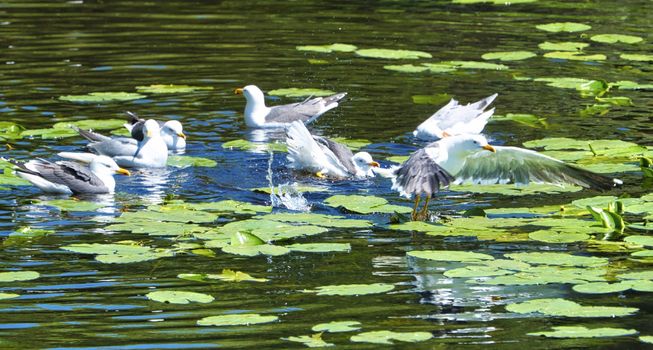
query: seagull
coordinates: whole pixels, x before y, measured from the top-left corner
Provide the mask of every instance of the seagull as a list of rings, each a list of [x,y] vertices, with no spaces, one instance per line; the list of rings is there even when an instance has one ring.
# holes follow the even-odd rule
[[[531,150],[516,147],[498,146],[491,146],[483,135],[464,134],[444,138],[430,144],[414,153],[401,165],[395,168],[390,177],[393,183],[392,188],[410,200],[412,195],[416,196],[412,216],[413,220],[417,219],[417,208],[422,195],[426,196],[425,205],[421,212],[422,217],[426,214],[428,203],[432,195],[450,184],[472,183],[481,185],[514,183],[518,185],[526,185],[530,183],[571,184],[593,189],[608,190],[616,185],[621,185],[622,181],[586,170]]]
[[[263,92],[255,85],[249,85],[242,88],[238,88],[234,90],[235,94],[243,94],[247,100],[245,110],[245,121],[248,127],[253,128],[278,128],[285,127],[294,121],[298,120],[308,124],[316,119],[324,113],[338,106],[338,102],[345,97],[348,93],[340,93],[325,97],[308,98],[302,102],[290,104],[267,107],[265,104]]]
[[[125,167],[161,168],[166,166],[168,155],[168,150],[165,142],[161,136],[160,130],[158,124],[155,120],[149,119],[143,125],[144,138],[140,141],[124,137],[112,138],[87,130],[76,129],[79,134],[91,142],[86,146],[92,151],[97,154],[109,156],[119,165]]]
[[[370,177],[374,176],[373,168],[379,167],[379,163],[373,160],[370,154],[366,152],[359,152],[355,154],[346,146],[324,137],[312,135],[301,121],[295,121],[290,125],[286,131],[287,135],[286,141],[288,148],[288,154],[287,158],[290,163],[287,167],[298,170],[307,170],[314,173],[319,177],[327,177],[340,179],[349,177],[362,178]]]
[[[444,137],[462,134],[480,134],[494,112],[494,108],[484,111],[494,100],[499,94],[494,94],[476,102],[461,106],[457,100],[451,99],[448,104],[437,111],[421,124],[417,128],[413,133],[416,138],[427,141],[433,141],[438,140]]]
[[[18,176],[30,182],[43,191],[47,193],[66,194],[94,194],[113,193],[115,188],[114,174],[130,175],[129,171],[119,167],[114,160],[106,156],[95,156],[87,167],[77,163],[69,161],[64,161],[52,162],[41,159],[36,159],[25,162],[12,162],[16,167],[15,171]]]
[[[169,151],[170,150],[181,150],[186,148],[186,136],[183,132],[183,126],[178,120],[170,120],[169,121],[163,122],[157,121],[161,130],[161,136],[166,144]],[[123,124],[125,128],[130,131],[132,138],[138,141],[142,141],[145,135],[144,136],[143,128],[146,120],[139,117],[134,113],[127,111],[126,113],[129,117],[128,123]]]

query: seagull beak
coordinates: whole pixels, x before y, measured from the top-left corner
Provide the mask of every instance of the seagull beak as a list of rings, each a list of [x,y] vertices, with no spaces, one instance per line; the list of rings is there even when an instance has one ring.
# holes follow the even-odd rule
[[[152,131],[150,130],[148,130],[146,134],[147,137],[149,138],[153,136]]]
[[[442,134],[443,139],[445,137],[453,136],[445,131],[443,131]]]
[[[492,146],[488,144],[489,145],[485,145],[481,147],[484,149],[490,151],[494,153],[496,153],[496,149]]]
[[[378,162],[374,161],[373,161],[369,163],[368,164],[372,167],[380,167],[380,164]]]
[[[186,135],[182,132],[179,132],[178,134],[177,132],[177,136],[183,139],[186,139]]]
[[[124,175],[129,176],[131,175],[130,171],[127,171],[129,170],[122,168],[120,168],[115,171],[117,174],[121,174]]]
[[[234,94],[241,95],[243,94],[243,89],[241,88],[237,88],[234,90]]]

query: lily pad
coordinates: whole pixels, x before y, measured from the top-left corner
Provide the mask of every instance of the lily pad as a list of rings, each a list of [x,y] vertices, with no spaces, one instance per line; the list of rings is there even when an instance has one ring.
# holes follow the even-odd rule
[[[266,255],[271,256],[278,256],[286,254],[290,252],[290,249],[282,246],[278,246],[269,244],[255,245],[235,245],[231,244],[224,247],[222,249],[223,252],[237,255],[248,256]]]
[[[21,296],[18,294],[12,293],[8,293],[0,292],[0,300],[9,299],[11,299],[16,298]]]
[[[408,213],[412,211],[412,209],[408,207],[388,204],[388,201],[380,197],[359,195],[334,195],[324,200],[324,203],[333,207],[342,207],[350,211],[363,214],[378,213],[392,213],[396,212],[401,213]]]
[[[624,239],[625,242],[631,243],[639,245],[653,247],[653,236],[633,235],[634,236],[629,236]]]
[[[12,271],[8,272],[0,272],[0,282],[8,282],[23,281],[27,281],[36,279],[40,277],[40,273],[33,271]]]
[[[120,92],[93,92],[86,95],[70,95],[60,96],[59,99],[65,101],[83,103],[97,103],[119,101],[127,101],[145,98],[146,96],[138,93]]]
[[[428,58],[432,58],[432,55],[426,52],[421,51],[405,50],[383,49],[360,49],[355,51],[355,54],[362,57],[372,58],[391,59],[411,59]]]
[[[213,87],[207,86],[194,86],[184,85],[162,84],[154,84],[147,86],[137,86],[136,89],[138,92],[145,93],[161,94],[176,93],[187,93],[202,90],[213,90]]]
[[[206,294],[193,292],[183,291],[155,291],[147,294],[146,293],[146,297],[151,300],[164,303],[179,304],[188,304],[193,302],[202,303],[208,303],[213,301],[214,297],[210,295]]]
[[[318,325],[313,326],[311,330],[315,332],[328,332],[333,333],[348,332],[357,330],[361,329],[361,323],[357,321],[333,321],[333,322],[317,324]]]
[[[229,269],[223,269],[221,274],[210,274],[200,275],[205,279],[216,279],[224,281],[233,282],[251,281],[252,282],[266,282],[270,280],[263,278],[256,278],[247,273],[240,271],[236,271]],[[182,274],[177,277],[186,278],[181,275],[188,277],[188,274]]]
[[[497,64],[485,62],[471,61],[447,61],[440,64],[445,64],[460,69],[474,69],[497,70],[508,70],[509,68],[508,66],[501,64]]]
[[[227,149],[239,149],[245,151],[268,152],[266,151],[287,152],[287,148],[285,144],[279,143],[274,143],[252,142],[247,140],[239,139],[226,142],[222,144],[222,148]]]
[[[607,265],[609,261],[607,258],[594,257],[590,256],[579,256],[566,253],[550,252],[524,252],[522,253],[514,253],[506,254],[505,256],[511,259],[531,264],[539,264],[561,266],[593,267]]]
[[[601,34],[595,35],[590,37],[590,40],[597,42],[606,43],[619,43],[634,44],[643,41],[643,38],[637,36],[617,34]]]
[[[226,213],[245,214],[268,213],[272,211],[272,207],[270,206],[258,205],[250,203],[232,200],[221,200],[223,201],[212,202],[188,203],[189,207],[196,210]]]
[[[514,61],[523,60],[537,56],[535,53],[527,51],[511,51],[507,52],[491,52],[483,54],[481,57],[486,60]]]
[[[335,295],[344,296],[354,296],[384,293],[392,290],[396,287],[392,284],[380,283],[375,283],[371,284],[357,284],[335,285],[327,285],[318,287],[314,290],[304,290],[305,293],[315,293],[318,295],[326,295],[331,296]]]
[[[444,272],[444,276],[451,278],[465,278],[488,277],[495,276],[508,275],[514,273],[514,271],[506,270],[499,268],[490,266],[474,265],[470,265],[465,267],[448,270]]]
[[[243,314],[232,314],[216,316],[205,317],[197,321],[197,324],[201,326],[229,326],[261,324],[266,323],[274,322],[278,320],[278,316],[269,315],[263,316],[265,315],[245,313]]]
[[[653,90],[653,84],[642,84],[632,81],[618,81],[610,84],[616,86],[621,90]]]
[[[354,52],[357,48],[356,46],[349,44],[335,43],[328,45],[316,45],[296,46],[296,49],[300,51],[310,51],[326,53],[330,53],[335,51],[338,52]]]
[[[553,327],[553,331],[548,331],[531,333],[527,333],[527,335],[536,336],[541,336],[553,338],[587,338],[610,337],[634,335],[638,333],[635,329],[612,328],[608,327],[596,328],[591,329],[584,326],[557,326]]]
[[[631,98],[622,96],[615,96],[611,97],[596,97],[596,100],[601,103],[606,103],[617,106],[633,106],[633,103]]]
[[[643,292],[653,292],[653,281],[649,280],[627,280],[615,283],[599,282],[574,285],[573,290],[580,293],[591,294],[602,294],[620,292],[631,290]]]
[[[640,336],[639,339],[642,342],[646,343],[653,344],[653,336]]]
[[[130,241],[131,242],[107,244],[95,243],[90,244],[84,243],[73,244],[61,247],[61,249],[83,254],[96,254],[95,260],[104,263],[129,263],[153,260],[160,258],[174,256],[173,252],[165,249],[159,249],[146,246],[138,245]]]
[[[326,227],[343,228],[364,228],[372,226],[372,223],[366,220],[350,219],[340,216],[311,213],[276,213],[272,214],[267,214],[258,218],[275,221],[288,222],[303,223]]]
[[[425,66],[418,66],[410,64],[406,64],[402,65],[385,65],[383,68],[387,70],[400,72],[405,73],[421,73],[429,70],[429,68]],[[456,69],[452,68],[449,70],[452,71]]]
[[[557,232],[554,230],[540,230],[529,233],[529,238],[533,240],[549,243],[572,243],[577,242],[584,241],[590,238],[590,236],[584,233]]]
[[[541,78],[537,78],[533,81],[542,82],[546,82],[548,86],[560,88],[571,89],[578,89],[582,85],[592,81],[591,80],[579,78],[567,77],[545,77]]]
[[[545,41],[547,42],[540,43],[538,46],[540,49],[548,51],[580,51],[585,48],[590,46],[590,44],[581,42],[551,42]]]
[[[356,151],[362,148],[371,144],[372,143],[370,140],[364,139],[349,139],[341,137],[332,137],[331,140],[345,145],[351,149],[352,151]]]
[[[8,122],[2,121],[4,122],[0,122],[0,140],[10,140],[19,139],[22,137],[22,133],[25,129],[24,127],[16,123],[12,122]]]
[[[308,347],[312,348],[323,347],[330,347],[336,344],[328,343],[322,339],[322,333],[317,333],[312,335],[293,336],[286,338],[281,338],[284,340],[301,343]]]
[[[485,260],[492,260],[495,258],[490,255],[472,252],[459,251],[441,250],[424,250],[422,251],[411,251],[406,254],[409,256],[424,259],[436,261],[461,262],[477,262]]]
[[[218,163],[214,160],[202,157],[172,155],[171,155],[168,156],[167,165],[179,168],[183,168],[192,166],[197,167],[216,167]]]
[[[316,96],[314,97],[329,96],[335,94],[336,92],[329,90],[320,89],[312,88],[282,88],[280,89],[276,89],[268,91],[269,95],[277,96],[294,97],[299,97]]]
[[[360,333],[351,337],[350,340],[353,342],[363,342],[377,344],[394,344],[393,341],[397,341],[414,343],[428,340],[432,338],[433,334],[429,332],[397,332],[386,330],[379,331],[373,331]]]
[[[636,313],[639,309],[635,308],[623,307],[593,306],[584,306],[569,300],[556,298],[550,299],[535,299],[519,303],[506,305],[506,311],[523,314],[534,313],[538,313],[551,316],[570,317],[615,317],[628,316]]]
[[[647,62],[653,62],[653,55],[641,54],[621,54],[620,57],[622,59],[634,61]]]
[[[530,127],[537,128],[548,128],[548,123],[546,122],[546,118],[538,117],[534,115],[530,114],[517,114],[509,113],[505,115],[493,115],[491,121],[513,121]]]
[[[646,271],[640,271],[630,272],[618,274],[615,276],[619,279],[624,280],[653,280],[653,270],[648,270]]]
[[[607,59],[607,56],[603,54],[597,54],[587,55],[581,54],[577,52],[563,51],[552,51],[544,54],[543,56],[547,58],[558,59],[570,60],[585,61],[602,61]]]
[[[586,24],[571,22],[555,22],[557,23],[552,23],[537,25],[536,28],[544,31],[557,33],[558,32],[578,32],[590,30],[591,26]]]
[[[70,211],[91,212],[104,207],[104,205],[98,203],[87,201],[83,201],[72,199],[64,199],[60,200],[53,200],[42,202],[42,204],[55,207],[62,211]]]
[[[428,95],[413,95],[412,98],[413,103],[418,104],[426,104],[439,105],[445,103],[451,99],[451,95],[444,93],[440,94]]]
[[[292,251],[306,252],[313,253],[338,252],[349,252],[351,249],[351,245],[348,243],[298,243],[286,246],[286,247]]]
[[[271,220],[261,219],[251,219],[249,220],[244,220],[231,222],[221,227],[217,228],[218,232],[228,234],[232,234],[238,232],[248,232],[258,237],[265,242],[270,242],[279,240],[290,239],[303,236],[308,236],[320,234],[329,230],[321,226],[309,225],[298,225]]]

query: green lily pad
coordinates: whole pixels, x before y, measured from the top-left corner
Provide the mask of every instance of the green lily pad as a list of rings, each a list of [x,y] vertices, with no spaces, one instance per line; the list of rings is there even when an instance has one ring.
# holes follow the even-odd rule
[[[268,213],[272,211],[272,206],[267,206],[259,205],[233,200],[221,200],[223,201],[198,203],[188,203],[188,206],[192,209],[197,210],[226,213],[245,214]]]
[[[16,298],[21,296],[18,294],[12,293],[8,293],[0,292],[0,300],[9,299],[11,299]]]
[[[345,145],[353,151],[357,151],[362,148],[371,144],[372,143],[370,140],[364,139],[349,139],[341,137],[333,137],[335,138],[331,138],[331,140]]]
[[[643,292],[653,292],[653,281],[649,280],[627,280],[619,282],[613,283],[599,282],[574,285],[573,290],[580,293],[591,294],[601,294],[621,292],[633,289],[632,290]]]
[[[29,226],[23,226],[10,233],[2,242],[2,246],[8,247],[12,247],[30,244],[39,240],[51,234],[55,233],[55,230],[50,230],[34,228]]]
[[[465,267],[452,269],[444,272],[444,276],[451,278],[465,278],[488,277],[506,275],[514,273],[514,271],[506,270],[499,268],[490,266],[474,265],[470,265]]]
[[[177,208],[167,208],[167,206],[161,206],[159,210],[150,210],[134,212],[125,212],[115,220],[120,223],[134,224],[138,222],[157,221],[165,222],[194,223],[207,223],[215,221],[218,215],[198,210],[192,210]]]
[[[486,60],[514,61],[523,60],[537,56],[536,54],[528,51],[511,51],[507,52],[491,52],[483,54],[481,57]]]
[[[447,61],[440,64],[445,64],[460,69],[475,69],[498,70],[508,70],[509,68],[508,66],[501,64],[497,64],[485,62],[471,61]]]
[[[548,86],[560,88],[571,89],[578,89],[582,85],[592,81],[591,80],[579,78],[565,77],[546,77],[542,78],[537,78],[533,81],[542,82],[546,82]]]
[[[180,304],[188,304],[193,302],[202,303],[208,303],[213,301],[214,297],[210,295],[206,294],[193,292],[183,291],[155,291],[147,294],[146,293],[146,297],[151,300],[163,303]]]
[[[653,344],[653,336],[640,336],[639,339],[642,342],[646,343]]]
[[[337,43],[327,45],[316,45],[296,46],[296,49],[300,51],[309,51],[325,53],[330,53],[335,51],[338,52],[352,52],[357,50],[357,47],[353,45],[347,44]]]
[[[547,42],[540,43],[538,46],[540,49],[548,51],[580,51],[585,48],[590,46],[590,44],[581,42],[551,42],[545,41]]]
[[[197,321],[197,324],[201,326],[229,326],[261,324],[266,323],[274,322],[278,320],[277,316],[270,315],[264,316],[265,315],[245,313],[243,314],[232,314],[216,316],[205,317]]]
[[[653,236],[633,235],[634,236],[629,236],[624,239],[625,242],[627,242],[639,245],[653,247]]]
[[[311,330],[315,332],[328,332],[333,333],[348,332],[357,330],[361,329],[361,323],[357,321],[334,321],[327,323],[323,323],[313,326]]]
[[[104,263],[129,263],[153,260],[164,257],[169,257],[174,255],[171,251],[164,249],[159,249],[146,246],[138,245],[130,241],[131,242],[107,244],[96,243],[90,244],[83,243],[73,244],[61,247],[61,249],[82,254],[96,254],[95,260]]]
[[[322,333],[317,333],[312,335],[293,336],[286,338],[280,338],[284,340],[301,343],[308,347],[312,348],[323,347],[328,347],[335,346],[335,344],[329,343],[322,339]]]
[[[202,157],[172,155],[171,155],[167,159],[167,165],[179,168],[183,168],[192,166],[197,167],[216,167],[218,163],[214,160]]]
[[[353,342],[361,342],[377,344],[394,344],[393,341],[397,341],[414,343],[428,340],[432,338],[433,334],[429,332],[397,332],[386,330],[379,331],[373,331],[360,333],[355,335],[349,339]]]
[[[619,43],[634,44],[643,41],[643,38],[637,36],[617,34],[601,34],[595,35],[590,37],[590,40],[597,42],[606,43]]]
[[[412,211],[412,209],[408,207],[393,205],[388,204],[388,201],[380,197],[359,195],[334,195],[324,200],[324,203],[330,206],[338,208],[338,207],[342,207],[350,211],[363,214],[378,213],[392,213],[396,212],[401,213],[408,213]]]
[[[636,313],[639,309],[635,308],[623,307],[591,306],[584,306],[568,300],[556,298],[550,299],[535,299],[519,303],[509,304],[505,307],[507,311],[521,314],[538,313],[551,316],[570,317],[615,317],[628,316]]]
[[[484,260],[492,260],[495,258],[490,255],[478,253],[461,251],[437,250],[424,250],[422,251],[411,251],[407,253],[407,255],[418,258],[436,261],[461,262],[478,262]]]
[[[619,96],[616,96],[612,97],[596,97],[597,102],[606,103],[617,106],[633,106],[633,104],[632,99],[628,97]]]
[[[205,229],[196,224],[192,224],[176,222],[143,221],[142,221],[132,221],[134,222],[129,222],[114,224],[105,227],[104,229],[108,231],[126,231],[138,234],[147,234],[153,236],[183,236],[193,232],[204,231]]]
[[[329,90],[320,89],[312,88],[283,88],[279,89],[276,89],[268,91],[269,95],[277,96],[294,97],[301,97],[314,96],[318,97],[323,96],[329,96],[335,94],[336,92]]]
[[[259,217],[260,219],[285,222],[290,222],[310,224],[318,226],[340,228],[365,228],[373,226],[373,224],[366,220],[349,219],[339,216],[311,213],[273,213],[275,214],[270,214]]]
[[[391,156],[386,158],[388,161],[400,164],[404,163],[405,161],[409,159],[410,156]]]
[[[540,30],[557,33],[558,32],[577,32],[591,30],[591,26],[585,24],[572,22],[555,22],[557,23],[552,23],[537,25],[536,28]]]
[[[508,286],[527,285],[564,284],[578,284],[592,282],[601,282],[605,281],[605,269],[574,268],[554,266],[533,266],[525,268],[511,267],[504,266],[503,270],[517,270],[514,274],[494,276],[488,279],[472,279],[465,282],[470,283],[488,285],[504,285]]]
[[[241,139],[237,139],[239,140],[234,140],[223,143],[222,146],[225,149],[237,149],[245,151],[267,152],[270,151],[283,152],[287,152],[287,148],[285,144],[279,143],[275,143],[253,142]]]
[[[70,211],[91,212],[104,207],[104,205],[93,202],[87,201],[83,201],[72,199],[64,199],[60,200],[53,200],[42,202],[42,204],[55,207],[62,211]]]
[[[653,55],[641,54],[621,54],[620,57],[622,59],[634,61],[645,62],[653,62]]]
[[[451,99],[451,95],[444,93],[440,94],[428,95],[413,95],[412,98],[413,103],[418,104],[426,104],[439,105],[445,103]]]
[[[610,84],[616,86],[621,90],[653,90],[653,84],[640,84],[636,82],[632,81],[617,81],[617,82]]]
[[[630,272],[618,274],[615,276],[619,279],[624,280],[653,280],[653,270],[648,270],[646,271],[642,271]]]
[[[60,96],[59,99],[65,101],[83,103],[97,103],[113,101],[127,101],[145,98],[146,96],[138,93],[118,92],[93,92],[86,95],[70,95]]]
[[[504,255],[508,258],[531,264],[537,264],[561,266],[597,267],[596,266],[608,265],[609,259],[597,257],[572,255],[567,253],[549,252],[524,252],[522,253],[512,253]]]
[[[428,68],[429,72],[434,73],[445,73],[455,71],[458,69],[455,65],[450,64],[450,62],[442,62],[440,63],[422,63],[421,65]]]
[[[228,234],[232,234],[236,232],[248,232],[258,237],[265,242],[296,238],[296,237],[316,235],[328,231],[328,229],[320,226],[310,225],[296,225],[273,220],[259,219],[252,219],[248,220],[244,220],[231,222],[221,227],[217,228],[218,232]]]
[[[43,139],[53,139],[78,136],[78,133],[71,127],[75,126],[81,129],[88,130],[86,129],[99,130],[109,130],[123,127],[124,120],[120,119],[85,119],[87,120],[75,121],[67,121],[55,123],[51,128],[37,129],[24,130],[21,134],[22,137],[30,137],[39,136]]]
[[[517,114],[509,113],[505,115],[493,115],[491,121],[513,121],[530,127],[537,128],[548,128],[548,123],[546,122],[546,118],[542,118],[531,114]]]
[[[508,2],[505,0],[452,0],[452,3],[465,4],[489,3],[496,5],[509,5],[525,3],[530,3],[538,1],[539,0],[512,0]]]
[[[405,73],[421,73],[427,71],[429,71],[429,68],[425,66],[417,66],[410,64],[405,64],[403,65],[385,65],[383,68],[387,70],[400,72]],[[451,67],[450,71],[456,70],[452,68]]]
[[[428,58],[432,58],[432,55],[426,52],[421,51],[405,50],[383,49],[360,49],[355,51],[355,54],[362,57],[370,58],[393,59],[411,59]]]
[[[255,245],[235,245],[231,244],[224,247],[222,249],[223,252],[237,255],[248,256],[266,255],[271,256],[277,256],[284,255],[290,252],[290,249],[282,246],[278,246],[269,244]]]
[[[0,140],[9,140],[19,139],[23,136],[21,135],[25,128],[17,123],[11,122],[2,121],[0,124]]]
[[[590,329],[584,326],[559,326],[553,327],[553,331],[548,331],[531,333],[527,333],[527,335],[536,336],[541,336],[553,338],[587,338],[610,337],[634,335],[638,333],[636,330],[632,329],[614,328],[606,327]]]
[[[137,86],[136,89],[138,92],[145,93],[161,94],[174,93],[186,93],[203,90],[213,90],[213,87],[207,86],[194,86],[184,85],[162,84],[153,84],[148,86]]]
[[[451,191],[478,193],[500,194],[507,196],[529,196],[535,194],[550,194],[568,192],[576,192],[581,190],[582,188],[578,186],[562,186],[542,184],[530,184],[527,186],[517,186],[513,184],[499,184],[479,186],[475,184],[465,184],[461,185],[454,185],[450,186]]]
[[[602,54],[597,54],[587,55],[581,54],[577,52],[563,51],[552,51],[544,54],[543,56],[547,58],[558,59],[570,60],[585,61],[602,61],[607,59],[607,56]]]
[[[27,281],[36,279],[40,277],[40,273],[33,271],[12,271],[8,272],[0,272],[0,282]]]
[[[247,273],[240,271],[236,271],[229,269],[223,269],[221,274],[181,274],[177,277],[184,279],[198,280],[199,277],[202,281],[214,279],[230,282],[240,282],[244,281],[257,282],[266,282],[270,280],[263,278],[256,278]]]
[[[349,252],[351,249],[351,245],[348,243],[298,243],[286,246],[286,247],[292,251],[306,252],[313,253],[336,252]]]
[[[529,233],[529,238],[533,240],[549,243],[570,243],[584,241],[590,238],[590,236],[584,233],[557,232],[554,230],[540,230]]]
[[[354,296],[384,293],[392,290],[396,287],[392,284],[380,283],[375,283],[371,284],[357,284],[335,285],[329,285],[317,287],[315,290],[304,290],[305,293],[315,293],[318,295],[326,295],[331,296],[335,295],[344,296]]]

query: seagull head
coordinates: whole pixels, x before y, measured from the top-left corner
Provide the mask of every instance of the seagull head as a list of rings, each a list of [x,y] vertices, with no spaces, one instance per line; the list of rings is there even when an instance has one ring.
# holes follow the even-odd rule
[[[144,124],[144,131],[143,129],[146,138],[150,138],[155,137],[155,136],[160,134],[160,129],[158,124],[155,120],[151,119],[148,119]]]
[[[449,141],[455,150],[456,152],[469,153],[476,152],[480,149],[487,150],[491,152],[496,152],[495,148],[490,145],[487,140],[483,135],[471,134],[465,135],[453,136],[442,139],[446,142]]]
[[[183,127],[181,123],[179,121],[175,120],[171,120],[166,122],[161,130],[162,133],[166,133],[172,136],[174,137],[172,138],[179,137],[183,139],[186,139],[186,135],[183,132]]]
[[[369,153],[365,152],[357,152],[352,158],[353,163],[357,170],[357,173],[363,176],[373,176],[372,168],[377,168],[381,165],[378,162],[374,161],[372,157]]]
[[[120,174],[128,176],[132,174],[129,171],[118,166],[116,162],[111,158],[107,156],[98,156],[90,163],[89,167],[93,173],[100,175],[107,175]]]
[[[250,101],[254,103],[264,103],[264,95],[261,89],[254,85],[247,85],[246,87],[234,89],[234,94],[241,94],[245,97],[248,102]]]

